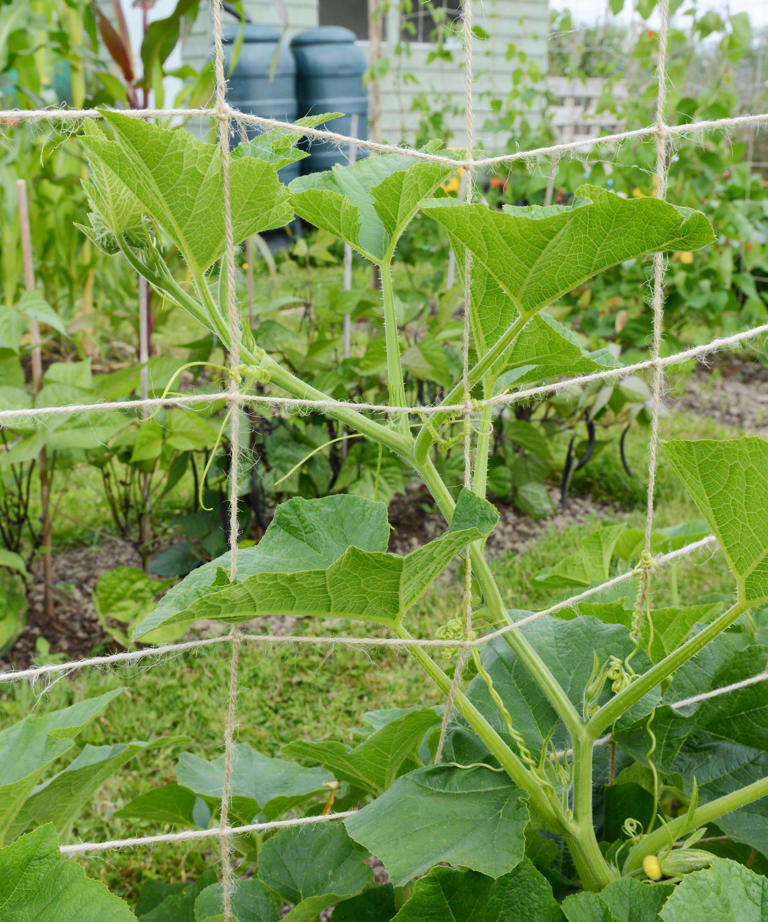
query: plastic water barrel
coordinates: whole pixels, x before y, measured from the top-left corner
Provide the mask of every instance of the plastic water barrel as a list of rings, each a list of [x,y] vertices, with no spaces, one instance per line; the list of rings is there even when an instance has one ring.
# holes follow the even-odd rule
[[[327,126],[333,131],[362,138],[367,137],[367,123],[368,101],[362,79],[368,65],[366,54],[356,43],[354,32],[343,27],[328,26],[310,29],[295,36],[291,43],[291,50],[295,59],[297,71],[296,89],[300,116],[330,112],[342,112],[344,117],[335,119]],[[310,156],[301,161],[301,173],[308,173],[329,170],[334,164],[348,162],[349,152],[332,143],[314,141],[307,146]],[[355,132],[352,115],[357,116]],[[358,158],[364,154],[360,150]]]
[[[280,32],[274,28],[253,24],[241,26],[229,26],[222,31],[227,59],[228,87],[228,100],[233,107],[246,113],[282,121],[295,121],[298,116],[298,108],[296,92],[296,65],[293,56],[288,48],[280,43]],[[234,44],[240,33],[241,27],[244,31],[243,42],[233,72],[229,75],[229,59]],[[292,164],[280,170],[280,180],[285,183],[299,175],[299,164]],[[254,125],[246,125],[248,138],[252,138],[263,130]]]

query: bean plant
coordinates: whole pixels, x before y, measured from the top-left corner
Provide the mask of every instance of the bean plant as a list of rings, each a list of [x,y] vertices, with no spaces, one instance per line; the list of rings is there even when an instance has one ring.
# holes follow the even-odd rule
[[[625,198],[597,187],[581,186],[568,206],[490,208],[441,195],[440,186],[456,171],[450,163],[377,155],[281,185],[276,169],[301,156],[289,131],[274,130],[232,149],[230,167],[233,242],[287,224],[295,216],[338,237],[379,270],[390,412],[386,418],[331,404],[326,415],[412,468],[447,521],[444,534],[404,556],[388,552],[389,527],[385,505],[359,496],[295,497],[280,505],[261,542],[238,552],[237,577],[230,580],[228,554],[196,569],[171,589],[133,631],[138,641],[159,628],[191,626],[198,618],[233,624],[277,614],[316,619],[347,619],[398,639],[447,697],[457,659],[414,643],[412,609],[445,568],[468,550],[472,579],[473,631],[464,639],[461,587],[457,583],[455,616],[436,636],[456,641],[499,632],[472,649],[456,693],[440,761],[435,761],[442,711],[428,707],[371,712],[354,748],[333,740],[293,742],[284,752],[295,761],[268,759],[243,743],[234,747],[231,823],[350,809],[346,818],[233,838],[246,877],[235,888],[233,911],[239,920],[276,920],[281,900],[293,905],[288,920],[313,920],[334,904],[333,918],[362,920],[684,920],[705,906],[712,919],[760,919],[768,902],[768,817],[764,806],[768,723],[760,684],[748,684],[702,702],[697,696],[760,673],[766,662],[764,605],[768,602],[768,445],[761,440],[668,442],[662,450],[714,534],[734,576],[733,602],[655,609],[653,563],[634,535],[637,599],[615,594],[515,625],[531,613],[508,610],[506,588],[497,581],[483,548],[499,517],[486,497],[492,413],[481,399],[565,375],[602,370],[616,363],[610,354],[589,353],[545,312],[550,304],[604,270],[659,252],[695,250],[713,243],[713,229],[701,213],[653,198]],[[185,310],[233,349],[227,306],[221,148],[185,132],[106,111],[100,124],[86,124],[81,138],[91,171],[85,188],[92,208],[85,230],[96,244],[131,264],[172,307]],[[474,437],[471,485],[460,489],[440,476],[439,460],[461,434],[462,416],[449,410],[404,414],[405,396],[391,267],[399,238],[418,213],[447,233],[461,268],[471,256],[469,381]],[[178,760],[177,783],[150,793],[124,809],[122,814],[203,827],[216,820],[225,758],[208,762],[187,752]],[[245,395],[262,386],[269,394],[323,402],[329,396],[275,360],[258,342],[258,328],[237,331],[240,364],[230,370]],[[606,568],[621,536],[603,527],[586,539],[573,566]],[[154,889],[143,905],[147,919],[172,918],[178,893]],[[193,892],[196,920],[221,913],[221,884]],[[169,240],[183,256],[187,276],[180,282],[160,253]],[[391,883],[376,887],[366,861],[371,854],[382,861]],[[462,402],[461,379],[444,393],[445,408]],[[556,572],[569,585],[570,561]]]

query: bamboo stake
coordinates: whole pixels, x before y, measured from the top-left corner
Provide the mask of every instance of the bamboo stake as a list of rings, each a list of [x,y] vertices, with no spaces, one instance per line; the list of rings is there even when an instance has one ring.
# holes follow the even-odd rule
[[[44,612],[46,621],[50,622],[53,618],[53,580],[51,542],[50,493],[46,450],[44,446],[38,457],[38,462],[41,496],[43,538],[44,586]],[[25,286],[28,291],[34,290],[35,286],[27,196],[25,180],[19,179],[17,183],[18,206],[25,281]],[[32,346],[31,362],[34,393],[36,397],[42,386],[42,364],[40,331],[37,320],[29,318],[30,341]]]

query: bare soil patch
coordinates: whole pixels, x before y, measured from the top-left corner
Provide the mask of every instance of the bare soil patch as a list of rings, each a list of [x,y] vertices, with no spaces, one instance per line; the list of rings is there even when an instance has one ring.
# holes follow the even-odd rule
[[[130,544],[117,538],[108,538],[95,547],[67,550],[53,554],[54,600],[54,615],[52,620],[45,620],[43,604],[43,582],[42,559],[38,559],[32,567],[34,577],[28,596],[28,626],[14,646],[0,662],[0,668],[27,668],[38,655],[36,645],[39,637],[43,637],[50,644],[50,654],[63,654],[69,659],[77,659],[91,655],[95,649],[109,648],[113,641],[104,631],[98,619],[92,600],[92,592],[100,576],[118,566],[141,566],[140,556]]]
[[[684,393],[681,397],[667,401],[670,409],[708,416],[722,424],[749,432],[764,430],[768,427],[768,367],[759,362],[730,357],[718,357],[709,365],[698,364],[694,372],[686,381]]]

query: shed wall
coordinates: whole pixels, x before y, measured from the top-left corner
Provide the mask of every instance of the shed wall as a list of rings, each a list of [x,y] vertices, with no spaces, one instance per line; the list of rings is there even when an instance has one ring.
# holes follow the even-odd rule
[[[491,114],[490,97],[504,97],[512,85],[512,73],[518,63],[506,57],[508,46],[513,43],[537,63],[542,71],[546,70],[547,38],[549,23],[549,0],[484,0],[475,4],[473,21],[491,35],[487,41],[475,41],[473,46],[474,84],[473,105],[476,142],[493,151],[499,150],[508,139],[497,137],[484,126]],[[421,93],[435,106],[445,109],[448,129],[454,134],[448,143],[463,144],[465,92],[463,57],[460,47],[455,49],[454,61],[427,61],[433,46],[428,44],[410,43],[408,57],[398,58],[393,53],[398,31],[397,10],[392,10],[385,25],[382,54],[390,58],[390,69],[381,82],[383,139],[393,143],[413,141],[420,115],[411,111],[415,98]],[[205,10],[183,41],[183,57],[186,63],[199,67],[210,53],[211,45],[210,11]],[[286,41],[301,30],[318,26],[318,0],[281,0],[288,22]],[[244,6],[252,21],[281,28],[278,4],[269,0],[245,0]]]

